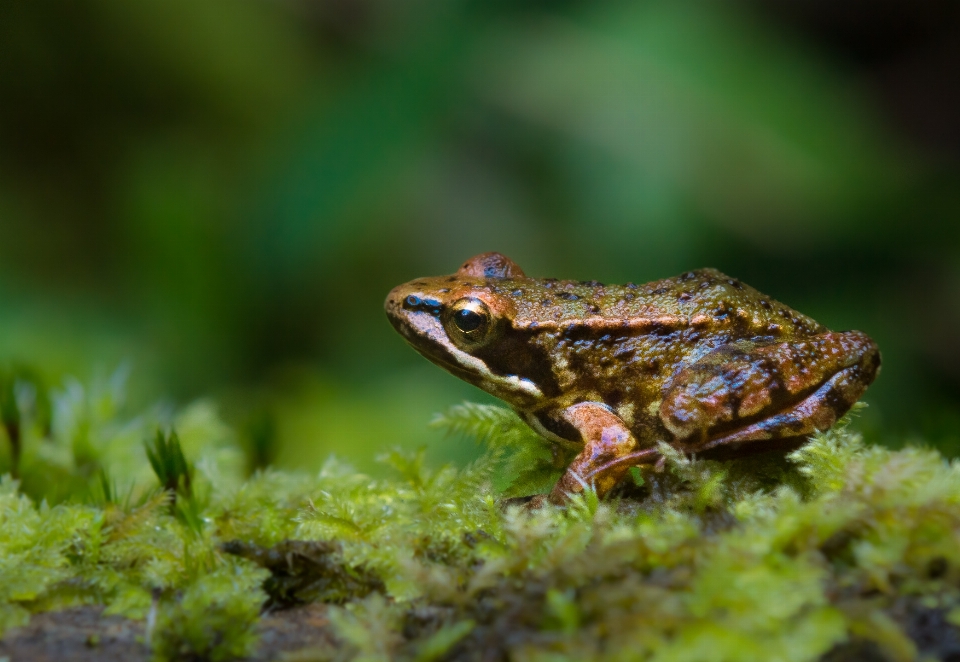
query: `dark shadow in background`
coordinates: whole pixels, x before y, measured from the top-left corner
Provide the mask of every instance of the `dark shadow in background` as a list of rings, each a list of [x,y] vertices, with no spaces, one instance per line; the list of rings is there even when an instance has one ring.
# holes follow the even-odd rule
[[[241,423],[248,412],[256,430],[278,430],[276,444],[320,450],[288,452],[287,463],[314,462],[330,449],[372,453],[391,435],[415,441],[430,410],[476,393],[427,366],[403,345],[382,318],[381,301],[388,288],[413,276],[447,272],[473,253],[494,249],[509,254],[534,275],[640,281],[706,265],[719,267],[836,328],[859,328],[876,337],[885,355],[884,374],[871,390],[865,427],[878,439],[914,432],[956,454],[960,396],[960,10],[954,2],[835,0],[727,3],[515,3],[363,0],[214,3],[89,1],[5,3],[0,12],[0,358],[29,361],[54,375],[133,360],[143,400],[168,392],[183,400],[216,391]]]

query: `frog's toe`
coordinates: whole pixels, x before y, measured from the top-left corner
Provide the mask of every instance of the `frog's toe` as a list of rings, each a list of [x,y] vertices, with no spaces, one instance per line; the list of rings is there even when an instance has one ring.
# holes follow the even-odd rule
[[[535,495],[516,497],[511,497],[500,500],[499,504],[501,511],[506,511],[513,507],[518,507],[522,510],[528,512],[541,509],[548,503],[547,495],[543,494],[537,494]]]

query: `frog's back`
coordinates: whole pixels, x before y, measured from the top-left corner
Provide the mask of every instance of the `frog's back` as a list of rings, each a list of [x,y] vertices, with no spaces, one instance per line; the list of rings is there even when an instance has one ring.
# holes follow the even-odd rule
[[[507,280],[496,286],[516,301],[517,313],[513,323],[519,328],[568,327],[575,324],[582,329],[593,327],[596,331],[632,335],[650,330],[658,332],[688,328],[697,329],[703,335],[716,333],[732,338],[766,335],[782,338],[803,337],[822,332],[824,328],[812,319],[778,302],[736,279],[709,267],[641,285],[633,284],[611,285],[598,282],[524,278]]]

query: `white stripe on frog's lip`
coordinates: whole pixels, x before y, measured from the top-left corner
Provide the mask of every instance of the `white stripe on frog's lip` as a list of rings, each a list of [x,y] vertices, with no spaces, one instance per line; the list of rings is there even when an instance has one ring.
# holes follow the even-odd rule
[[[405,311],[398,316],[402,319],[402,335],[417,350],[452,373],[462,372],[480,381],[476,385],[492,394],[509,401],[511,395],[521,394],[530,398],[539,399],[543,398],[543,393],[532,380],[515,375],[500,375],[492,372],[483,361],[457,348],[449,339],[439,320],[434,316],[426,312]],[[425,351],[424,345],[431,345],[442,352],[442,356],[437,352]]]

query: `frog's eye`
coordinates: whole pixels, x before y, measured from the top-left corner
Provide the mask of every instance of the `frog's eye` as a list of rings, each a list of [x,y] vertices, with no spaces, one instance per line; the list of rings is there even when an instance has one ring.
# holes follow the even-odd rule
[[[465,308],[458,311],[454,314],[454,322],[459,329],[465,333],[470,333],[475,331],[484,323],[484,318],[482,314],[468,308]]]
[[[448,334],[457,344],[469,347],[476,347],[488,340],[493,329],[492,318],[490,311],[486,304],[478,299],[472,298],[465,298],[457,301],[449,308],[445,324]]]

